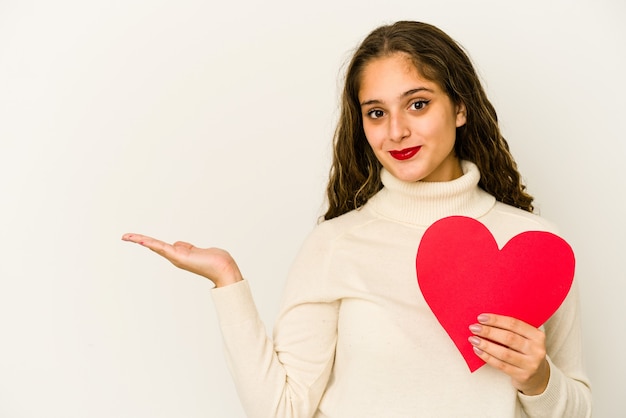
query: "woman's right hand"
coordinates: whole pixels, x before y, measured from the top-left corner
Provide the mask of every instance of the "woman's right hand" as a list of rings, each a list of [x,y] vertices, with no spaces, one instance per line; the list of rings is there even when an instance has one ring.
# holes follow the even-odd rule
[[[137,243],[151,250],[165,258],[177,267],[202,276],[207,278],[213,282],[216,287],[222,287],[243,280],[238,267],[231,255],[227,251],[217,248],[198,248],[186,242],[177,242],[170,244],[164,242],[150,237],[138,234],[127,233],[123,235],[122,240]]]

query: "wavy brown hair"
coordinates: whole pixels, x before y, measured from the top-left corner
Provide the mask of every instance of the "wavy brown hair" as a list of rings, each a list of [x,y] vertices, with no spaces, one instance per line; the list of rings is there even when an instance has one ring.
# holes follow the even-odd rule
[[[478,166],[481,176],[479,186],[502,202],[532,212],[533,197],[527,193],[508,145],[500,131],[495,110],[488,99],[470,59],[461,46],[445,33],[436,27],[425,23],[409,21],[400,21],[393,24],[379,27],[369,34],[356,50],[346,71],[344,88],[341,101],[341,112],[334,138],[334,151],[327,193],[329,208],[322,219],[328,220],[360,207],[382,188],[380,177],[381,166],[368,143],[364,132],[362,116],[358,95],[363,71],[367,64],[374,59],[400,52],[409,55],[421,76],[438,84],[455,104],[463,103],[466,108],[466,123],[457,129],[454,151],[458,159],[471,161]]]

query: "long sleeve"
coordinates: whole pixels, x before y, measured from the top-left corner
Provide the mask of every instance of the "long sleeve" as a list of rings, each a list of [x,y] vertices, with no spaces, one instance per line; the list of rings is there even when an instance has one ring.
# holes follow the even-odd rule
[[[224,339],[227,360],[243,405],[250,418],[333,418],[356,417],[362,418],[430,416],[443,417],[577,418],[591,416],[591,393],[582,365],[581,333],[576,283],[559,309],[544,326],[551,374],[548,386],[542,395],[529,397],[519,394],[511,384],[509,376],[494,368],[484,367],[472,374],[425,301],[416,280],[415,259],[423,233],[432,222],[445,216],[471,216],[483,222],[502,245],[519,233],[531,230],[552,230],[552,225],[535,215],[500,203],[477,186],[480,176],[476,166],[466,162],[463,176],[451,182],[402,182],[385,172],[380,173],[384,188],[362,208],[321,223],[310,233],[292,266],[286,284],[281,310],[270,339],[261,322],[246,281],[212,291]]]
[[[324,245],[314,238],[308,240],[296,260],[289,276],[282,309],[275,327],[274,341],[268,337],[264,326],[260,319],[247,281],[212,290],[212,294],[216,307],[224,340],[227,362],[236,385],[243,407],[249,417],[267,418],[310,417],[314,415],[325,389],[333,364],[337,332],[337,315],[339,302],[320,298],[319,294],[325,274]]]
[[[577,418],[590,417],[592,412],[592,398],[588,379],[583,371],[582,358],[582,344],[578,287],[575,281],[568,296],[560,308],[545,325],[546,339],[546,345],[550,367],[550,377],[548,385],[544,393],[536,396],[527,396],[519,394],[520,401],[527,415],[532,418]]]

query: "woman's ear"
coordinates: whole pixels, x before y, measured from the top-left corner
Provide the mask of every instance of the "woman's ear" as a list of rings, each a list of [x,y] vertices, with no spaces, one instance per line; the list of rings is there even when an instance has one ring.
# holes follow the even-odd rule
[[[457,104],[456,109],[456,126],[457,128],[462,126],[465,125],[466,121],[466,108],[465,103],[461,102]]]

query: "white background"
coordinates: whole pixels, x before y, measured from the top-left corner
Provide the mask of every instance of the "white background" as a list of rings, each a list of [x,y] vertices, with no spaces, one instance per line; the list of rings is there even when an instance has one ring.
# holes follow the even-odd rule
[[[269,333],[276,315],[286,272],[301,242],[321,214],[342,69],[355,45],[374,27],[400,19],[422,20],[439,26],[464,45],[476,63],[540,213],[557,224],[576,252],[584,321],[585,360],[593,386],[596,417],[626,416],[624,398],[626,320],[624,165],[626,149],[622,125],[625,117],[626,3],[620,0],[554,1],[322,1],[302,3],[287,0],[218,2],[194,0],[58,1],[0,1],[0,416],[9,418],[244,417],[225,364],[207,280],[179,271],[147,250],[119,240],[124,232],[146,233],[170,241],[184,239],[201,246],[220,246],[232,251],[249,281]]]

